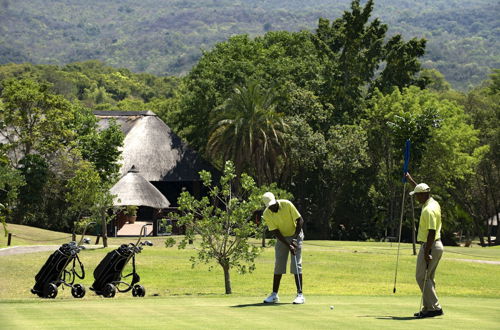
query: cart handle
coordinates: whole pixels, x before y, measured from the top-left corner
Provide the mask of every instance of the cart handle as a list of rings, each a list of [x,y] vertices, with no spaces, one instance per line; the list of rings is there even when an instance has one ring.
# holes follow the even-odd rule
[[[141,227],[140,235],[137,242],[136,242],[135,246],[138,246],[142,238],[145,237],[146,232],[146,228],[147,224],[146,224]]]

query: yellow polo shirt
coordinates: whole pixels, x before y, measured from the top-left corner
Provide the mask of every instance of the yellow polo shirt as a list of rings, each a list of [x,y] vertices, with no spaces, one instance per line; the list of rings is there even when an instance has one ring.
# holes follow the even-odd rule
[[[428,232],[430,229],[436,231],[435,240],[440,239],[440,233],[442,225],[441,218],[441,209],[439,203],[431,197],[424,203],[421,213],[418,232],[417,241],[423,242],[427,241]]]
[[[273,212],[267,207],[263,213],[263,218],[270,231],[278,229],[281,233],[281,234],[286,237],[295,235],[296,225],[296,220],[301,216],[295,207],[290,201],[286,200],[277,200],[279,207],[278,212]]]

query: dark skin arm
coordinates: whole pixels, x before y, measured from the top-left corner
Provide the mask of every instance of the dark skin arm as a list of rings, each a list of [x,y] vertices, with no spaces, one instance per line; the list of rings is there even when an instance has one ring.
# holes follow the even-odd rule
[[[294,244],[290,243],[287,242],[285,238],[278,229],[271,231],[272,234],[284,244],[287,245],[290,251],[294,256],[296,247]],[[299,217],[296,221],[296,230],[294,235],[296,239],[300,233],[301,232],[304,221],[302,217]]]
[[[296,219],[296,228],[294,236],[295,239],[297,239],[299,235],[302,230],[302,229],[304,222],[304,221],[302,217],[300,217]]]
[[[431,253],[431,248],[434,242],[436,233],[436,230],[430,229],[429,229],[425,246],[424,254],[424,258],[427,264],[427,266],[432,258]]]
[[[405,175],[406,177],[410,182],[413,186],[414,188],[417,184],[414,180],[409,173],[408,171]]]

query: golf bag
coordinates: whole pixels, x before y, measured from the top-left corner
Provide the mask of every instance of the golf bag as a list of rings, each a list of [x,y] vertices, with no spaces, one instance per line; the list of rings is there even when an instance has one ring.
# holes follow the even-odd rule
[[[145,225],[141,230],[141,235],[136,243],[123,244],[118,248],[108,253],[99,264],[94,271],[94,282],[90,288],[90,290],[94,291],[97,295],[101,295],[107,298],[113,298],[117,291],[123,293],[132,290],[133,297],[144,297],[146,292],[144,287],[136,283],[140,283],[140,276],[136,273],[135,254],[142,252],[142,245],[153,245],[148,241],[140,243],[143,231],[145,232]],[[132,271],[130,274],[123,276],[123,270],[132,258]],[[125,279],[131,277],[130,282],[125,281]]]
[[[32,293],[37,295],[42,298],[55,298],[58,293],[58,289],[61,284],[70,287],[73,297],[78,298],[83,298],[86,292],[85,287],[80,284],[74,284],[76,278],[84,279],[85,275],[84,267],[77,254],[85,247],[80,245],[82,241],[88,224],[85,229],[79,244],[73,241],[62,245],[54,252],[50,256],[35,277],[35,284],[31,291]],[[76,269],[76,262],[78,262],[80,269],[80,275]],[[72,263],[70,270],[65,269]]]

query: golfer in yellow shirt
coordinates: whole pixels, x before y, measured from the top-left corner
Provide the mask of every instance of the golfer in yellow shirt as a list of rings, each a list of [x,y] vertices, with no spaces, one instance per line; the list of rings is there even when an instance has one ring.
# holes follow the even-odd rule
[[[275,263],[273,283],[273,291],[264,301],[264,303],[275,303],[279,301],[278,293],[281,279],[286,270],[288,255],[292,255],[290,266],[290,272],[294,274],[297,290],[297,295],[293,302],[295,304],[302,304],[306,302],[302,292],[302,261],[301,257],[302,243],[304,236],[302,229],[304,222],[300,214],[291,202],[283,199],[277,200],[272,192],[266,192],[262,197],[264,203],[266,208],[262,216],[269,230],[277,239],[275,247]]]
[[[421,244],[416,267],[416,280],[422,292],[423,307],[421,311],[417,312],[414,316],[418,318],[423,318],[439,316],[444,314],[438,299],[435,288],[435,283],[434,279],[436,270],[443,253],[443,246],[440,233],[442,225],[441,218],[441,209],[439,203],[430,196],[430,187],[424,183],[417,184],[408,172],[406,176],[413,185],[415,189],[409,194],[415,196],[419,203],[422,204],[422,209],[419,224],[417,239]]]

